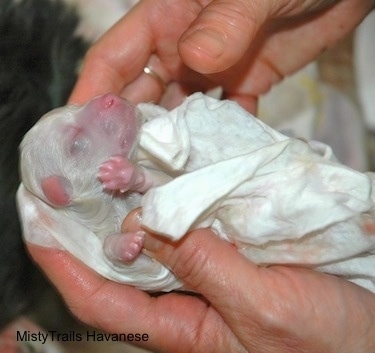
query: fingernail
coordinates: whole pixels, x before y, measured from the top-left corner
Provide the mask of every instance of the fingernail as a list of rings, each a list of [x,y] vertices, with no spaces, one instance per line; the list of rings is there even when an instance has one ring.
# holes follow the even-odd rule
[[[194,51],[198,49],[203,55],[213,58],[218,58],[224,51],[226,43],[225,36],[221,33],[215,30],[209,29],[200,29],[186,36],[182,40],[183,44],[191,47]]]

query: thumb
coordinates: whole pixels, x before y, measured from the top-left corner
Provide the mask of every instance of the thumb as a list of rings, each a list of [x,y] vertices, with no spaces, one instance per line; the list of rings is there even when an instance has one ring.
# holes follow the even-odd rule
[[[215,73],[223,71],[237,63],[245,53],[262,25],[270,14],[269,1],[227,0],[212,0],[201,12],[195,21],[191,24],[189,28],[181,37],[179,43],[179,52],[182,59],[187,66],[196,71],[205,74]]]
[[[166,266],[184,283],[186,288],[200,293],[206,297],[211,303],[223,303],[223,291],[231,292],[239,283],[244,284],[244,272],[246,276],[254,280],[259,276],[257,266],[252,263],[241,254],[237,250],[233,245],[221,239],[217,236],[209,229],[199,229],[184,236],[181,240],[174,242],[164,237],[152,234],[146,233],[144,243],[144,248],[149,256],[160,262]],[[130,213],[125,219],[122,228],[123,232],[133,232],[139,230],[141,226],[141,221],[140,208]]]
[[[269,286],[263,284],[263,274],[261,270],[238,252],[233,245],[219,238],[210,229],[199,229],[188,234],[176,243],[162,237],[149,234],[145,236],[144,248],[148,255],[166,266],[184,283],[184,288],[201,294],[220,315],[241,342],[246,342],[249,347],[257,344],[256,338],[262,328],[258,324],[264,321],[262,317],[273,313],[273,307],[271,303],[267,303],[267,310],[259,310],[259,306],[262,301],[269,293]],[[123,224],[122,231],[133,231],[140,227],[140,217],[134,212],[127,216]]]
[[[206,298],[212,302],[217,301],[211,296],[218,292],[218,287],[222,285],[220,277],[226,282],[232,275],[233,268],[227,267],[232,261],[232,257],[239,255],[232,245],[220,239],[209,229],[200,229],[188,234],[177,242],[173,242],[163,237],[152,234],[146,234],[145,238],[144,247],[148,255],[157,260],[165,265],[184,283],[186,288],[203,294]],[[219,300],[222,301],[220,296]]]

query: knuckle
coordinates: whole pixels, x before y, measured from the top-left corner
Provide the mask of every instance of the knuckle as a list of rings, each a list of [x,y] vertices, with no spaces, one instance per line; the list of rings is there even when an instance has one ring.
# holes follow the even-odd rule
[[[210,270],[211,266],[210,261],[210,256],[208,251],[193,240],[188,239],[177,251],[172,252],[171,257],[171,269],[183,282],[195,289],[199,288],[206,279],[207,274]]]
[[[213,20],[222,28],[222,24],[225,23],[228,25],[227,30],[237,31],[240,29],[249,29],[256,20],[255,15],[258,11],[252,11],[252,5],[248,1],[244,1],[220,1],[213,3],[211,7],[207,7],[206,11],[208,16]]]

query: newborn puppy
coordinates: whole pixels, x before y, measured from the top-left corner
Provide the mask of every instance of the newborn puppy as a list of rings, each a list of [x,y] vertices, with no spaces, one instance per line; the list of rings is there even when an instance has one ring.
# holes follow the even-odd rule
[[[87,44],[81,39],[74,35],[79,18],[60,1],[40,0],[1,0],[0,13],[0,126],[2,146],[0,150],[0,273],[0,328],[33,306],[42,297],[42,293],[48,286],[25,252],[15,202],[15,195],[19,184],[18,163],[18,147],[24,135],[43,114],[57,106],[65,104],[76,79],[77,67],[86,50]]]
[[[63,247],[102,275],[113,280],[130,284],[146,290],[170,290],[181,286],[170,271],[160,264],[141,253],[134,261],[128,262],[139,253],[142,243],[142,234],[128,234],[129,241],[123,241],[124,237],[119,235],[123,217],[131,210],[140,206],[141,192],[152,186],[171,179],[159,171],[146,171],[138,167],[133,167],[127,159],[133,158],[134,149],[142,119],[135,107],[126,101],[111,94],[95,98],[83,106],[67,106],[56,109],[44,116],[25,136],[21,144],[20,166],[22,183],[19,189],[17,198],[26,240],[44,246]],[[108,163],[114,162],[110,157],[120,158],[127,163],[127,182],[122,185],[122,192],[109,190],[100,182],[99,175],[104,180],[108,171]],[[116,240],[122,238],[122,251],[117,251]]]
[[[120,235],[121,222],[129,211],[140,206],[140,193],[170,178],[162,173],[149,171],[133,165],[129,160],[132,156],[141,123],[141,118],[135,107],[126,101],[112,94],[96,97],[84,106],[68,106],[56,109],[44,116],[25,136],[21,144],[21,155],[20,164],[22,182],[25,189],[50,206],[47,211],[49,219],[56,212],[59,223],[73,222],[77,239],[83,239],[81,233],[89,234],[94,233],[104,246],[104,251],[111,262],[130,262],[142,249],[143,233]],[[121,183],[115,183],[116,190],[112,191],[114,183],[112,172],[118,162],[122,165]],[[129,269],[141,267],[144,260],[129,265]],[[25,209],[25,197],[19,196],[20,209]],[[121,238],[121,248],[117,246]],[[83,226],[81,232],[78,226]]]

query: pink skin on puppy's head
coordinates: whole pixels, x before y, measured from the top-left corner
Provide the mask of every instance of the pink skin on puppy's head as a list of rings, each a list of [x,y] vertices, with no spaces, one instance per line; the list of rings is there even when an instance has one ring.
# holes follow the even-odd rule
[[[36,165],[40,162],[40,168],[30,168],[30,170],[39,170],[33,178],[39,181],[36,193],[41,191],[42,195],[50,204],[60,207],[68,206],[72,200],[80,197],[83,190],[89,193],[97,181],[97,172],[100,165],[113,156],[129,157],[135,145],[140,123],[136,108],[129,102],[113,94],[106,94],[95,98],[82,106],[74,106],[59,108],[44,117],[27,135],[27,141],[23,144],[29,148],[27,162]],[[42,141],[38,143],[31,143],[34,141]]]
[[[109,93],[92,99],[78,110],[76,120],[79,125],[89,130],[100,139],[106,139],[101,142],[109,143],[116,149],[115,153],[120,154],[127,155],[134,145],[139,128],[140,123],[138,122],[136,108],[129,102],[116,95]]]

